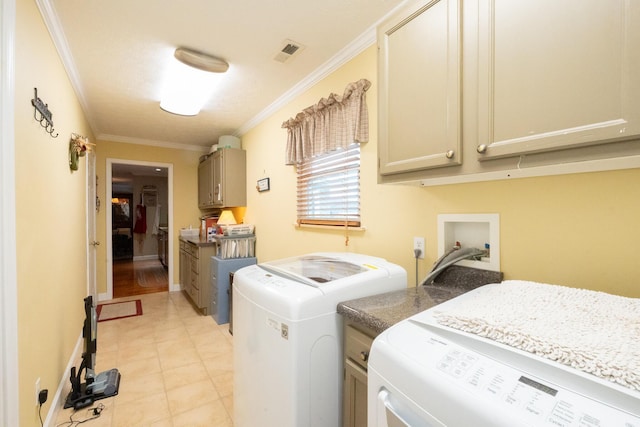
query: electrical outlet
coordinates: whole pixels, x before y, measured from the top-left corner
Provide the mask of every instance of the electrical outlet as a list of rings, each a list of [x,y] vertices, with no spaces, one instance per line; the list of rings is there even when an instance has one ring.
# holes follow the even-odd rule
[[[418,256],[418,258],[423,259],[424,259],[425,253],[425,238],[423,237],[414,237],[413,243],[413,247],[414,251],[419,250],[420,252]]]
[[[35,400],[36,406],[39,406],[39,397],[41,388],[40,387],[40,381],[41,381],[40,377],[36,379],[35,386]]]

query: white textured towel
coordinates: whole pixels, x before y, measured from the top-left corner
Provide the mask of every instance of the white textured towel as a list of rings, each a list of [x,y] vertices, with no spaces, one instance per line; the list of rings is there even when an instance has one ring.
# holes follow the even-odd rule
[[[460,304],[433,314],[440,324],[484,337],[558,362],[636,390],[640,390],[640,299],[622,297],[600,292],[539,283],[512,280],[478,289],[475,297],[461,300]]]

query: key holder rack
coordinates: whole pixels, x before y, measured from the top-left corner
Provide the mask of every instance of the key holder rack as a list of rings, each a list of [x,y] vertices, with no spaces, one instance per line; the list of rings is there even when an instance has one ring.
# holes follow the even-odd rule
[[[37,92],[37,88],[34,88],[34,97],[31,101],[34,108],[34,119],[39,122],[42,127],[49,133],[51,137],[56,138],[58,135],[58,133],[53,134],[54,130],[54,127],[52,119],[52,113],[48,108],[48,104],[46,104],[38,97]],[[40,117],[38,119],[38,112]]]

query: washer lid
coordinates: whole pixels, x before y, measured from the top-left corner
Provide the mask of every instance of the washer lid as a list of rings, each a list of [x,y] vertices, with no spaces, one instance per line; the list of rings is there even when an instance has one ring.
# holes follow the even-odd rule
[[[342,259],[319,255],[305,255],[303,256],[283,259],[261,264],[259,266],[272,273],[283,276],[314,287],[320,287],[333,281],[351,276],[368,271],[366,267],[346,261]]]

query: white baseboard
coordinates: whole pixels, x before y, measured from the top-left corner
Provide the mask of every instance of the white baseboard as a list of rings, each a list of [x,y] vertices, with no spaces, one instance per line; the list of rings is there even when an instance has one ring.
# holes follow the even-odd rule
[[[181,285],[178,283],[173,283],[175,284],[171,284],[169,288],[169,292],[177,292],[182,290]]]
[[[153,255],[148,255],[134,256],[133,261],[153,260],[159,260],[159,258],[157,254]]]
[[[51,402],[47,415],[43,423],[44,427],[54,426],[59,413],[62,409],[64,400],[66,400],[67,396],[62,394],[66,385],[70,383],[70,369],[75,366],[75,362],[80,360],[84,341],[81,333],[78,339],[77,343],[61,379],[53,399]],[[70,385],[68,389],[70,391]]]

